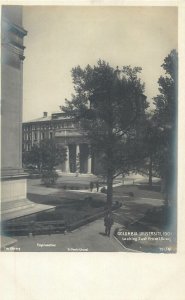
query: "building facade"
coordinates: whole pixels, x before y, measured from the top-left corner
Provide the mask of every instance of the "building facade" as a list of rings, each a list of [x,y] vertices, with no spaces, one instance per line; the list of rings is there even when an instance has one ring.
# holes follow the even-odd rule
[[[41,140],[48,139],[55,139],[56,142],[62,145],[66,148],[66,159],[65,163],[57,167],[63,172],[66,173],[76,173],[89,174],[93,173],[93,160],[92,156],[90,152],[90,146],[88,142],[84,132],[80,130],[78,124],[73,122],[70,118],[67,118],[63,112],[59,111],[51,114],[51,116],[48,116],[47,112],[44,112],[42,117],[37,119],[32,120],[28,122],[23,123],[22,133],[23,137],[22,139],[23,143],[22,147],[24,152],[30,151],[34,144],[39,144]]]

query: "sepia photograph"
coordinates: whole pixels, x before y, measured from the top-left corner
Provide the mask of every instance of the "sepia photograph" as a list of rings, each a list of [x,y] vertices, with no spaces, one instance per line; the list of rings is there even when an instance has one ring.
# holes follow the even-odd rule
[[[177,186],[178,98],[178,6],[92,6],[2,5],[1,10],[1,252],[120,252],[135,253],[176,254],[178,248],[177,237],[178,207]]]

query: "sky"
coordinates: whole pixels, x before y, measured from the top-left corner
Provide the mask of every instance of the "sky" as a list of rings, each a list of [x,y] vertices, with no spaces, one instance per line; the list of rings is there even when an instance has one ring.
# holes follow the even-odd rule
[[[23,72],[23,121],[27,121],[42,116],[44,111],[51,113],[59,110],[59,106],[64,104],[65,97],[70,100],[72,92],[74,93],[71,73],[71,69],[79,64],[82,68],[88,64],[95,65],[98,59],[106,60],[113,67],[127,65],[142,67],[142,73],[141,77],[145,84],[145,91],[148,101],[152,102],[152,98],[158,94],[158,86],[157,82],[159,77],[163,72],[161,65],[165,57],[169,54],[172,49],[177,49],[178,45],[178,38],[177,27],[178,23],[176,7],[128,7],[124,6],[118,7],[93,6],[85,7],[74,6],[70,7],[64,6],[25,6],[23,10],[23,26],[29,32],[23,44],[26,45]]]

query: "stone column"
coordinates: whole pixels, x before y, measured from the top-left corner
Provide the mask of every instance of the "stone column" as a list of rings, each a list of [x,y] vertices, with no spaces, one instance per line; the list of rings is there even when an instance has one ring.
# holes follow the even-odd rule
[[[24,58],[24,51],[23,40],[27,33],[22,26],[22,10],[21,6],[2,5],[2,43],[1,56],[2,60],[1,73],[1,95],[2,99],[1,103],[2,107],[1,114],[1,179],[2,180],[1,187],[2,220],[8,215],[7,211],[11,208],[12,211],[17,209],[18,206],[14,207],[14,201],[26,199],[26,178],[27,176],[22,168],[22,114],[23,72],[22,65]],[[7,202],[11,202],[8,207]]]
[[[92,158],[93,157],[89,156],[90,152],[90,147],[88,148],[89,150],[88,156],[87,167],[87,173],[90,174],[92,173]]]
[[[66,149],[66,156],[65,167],[65,171],[66,173],[70,173],[70,169],[69,158],[69,147],[67,144]]]
[[[76,173],[80,173],[80,146],[78,143],[76,146]]]
[[[34,132],[32,128],[31,133],[31,140],[32,138],[31,143],[32,148],[33,147],[34,141],[35,140],[34,137]]]

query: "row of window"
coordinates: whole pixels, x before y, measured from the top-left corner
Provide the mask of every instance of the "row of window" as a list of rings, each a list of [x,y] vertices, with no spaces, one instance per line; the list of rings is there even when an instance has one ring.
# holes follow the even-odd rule
[[[53,129],[68,128],[74,128],[74,124],[70,122],[66,122],[64,123],[57,124],[43,125],[23,125],[23,129],[24,131],[35,130],[40,130]]]
[[[31,144],[23,144],[23,151],[30,151],[32,146]]]
[[[31,141],[32,139],[32,134],[30,133],[24,133],[23,138],[23,140],[27,141]],[[41,140],[46,138],[48,137],[48,133],[47,135],[46,132],[41,132],[40,134],[40,138]],[[36,140],[34,141],[38,140],[39,136],[39,133],[37,132],[33,132],[33,140]],[[49,132],[49,136],[50,139],[53,138],[53,132]]]

